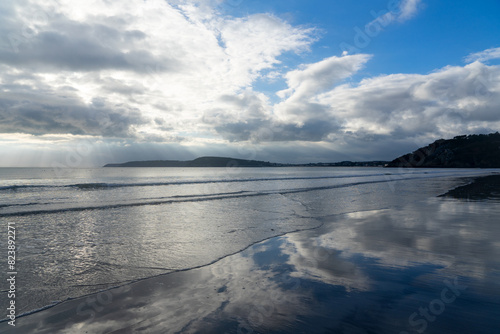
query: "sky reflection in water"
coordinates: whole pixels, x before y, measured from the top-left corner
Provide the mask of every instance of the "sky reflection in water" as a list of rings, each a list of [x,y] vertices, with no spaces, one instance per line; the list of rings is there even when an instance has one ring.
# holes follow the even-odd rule
[[[19,325],[43,333],[100,333],[119,329],[125,333],[141,330],[150,333],[178,332],[229,333],[325,333],[497,333],[499,329],[500,304],[499,299],[500,226],[497,221],[500,209],[492,202],[467,202],[444,199],[431,199],[395,209],[353,213],[325,218],[321,228],[274,238],[255,245],[241,253],[226,258],[211,266],[158,277],[92,296],[67,302],[50,309],[19,320]]]

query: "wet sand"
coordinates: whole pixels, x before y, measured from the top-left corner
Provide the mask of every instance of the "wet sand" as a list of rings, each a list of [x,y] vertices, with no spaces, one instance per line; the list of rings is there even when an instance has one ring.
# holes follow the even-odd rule
[[[469,196],[467,201],[444,197],[434,198],[389,209],[351,213],[325,217],[322,226],[316,229],[293,233],[266,240],[208,266],[160,276],[65,302],[51,308],[16,319],[16,328],[0,322],[0,333],[312,333],[500,333],[500,285],[500,230],[498,201],[483,198],[477,202]]]

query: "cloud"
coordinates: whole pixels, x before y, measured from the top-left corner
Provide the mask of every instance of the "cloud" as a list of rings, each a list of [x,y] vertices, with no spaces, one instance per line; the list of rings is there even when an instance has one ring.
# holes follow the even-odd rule
[[[385,27],[396,22],[402,23],[411,19],[416,15],[422,6],[422,0],[401,0],[399,1],[393,1],[389,2],[388,10],[378,14],[378,15],[374,12],[371,13],[374,14],[375,13],[376,18],[365,26],[367,30],[376,29],[377,32],[380,26]]]
[[[440,138],[449,138],[459,134],[496,132],[500,127],[500,67],[487,65],[477,62],[464,66],[448,66],[428,74],[395,74],[363,79],[358,83],[342,83],[343,79],[356,73],[370,58],[369,54],[328,58],[317,63],[305,65],[284,75],[287,80],[288,88],[279,92],[282,102],[270,106],[266,98],[241,100],[242,104],[229,106],[225,112],[218,110],[212,123],[219,134],[233,141],[251,140],[268,142],[291,141],[328,142],[342,152],[349,152],[353,155],[365,155],[370,154],[365,148],[370,147],[370,151],[386,156],[398,147],[410,146],[414,148]],[[241,112],[242,117],[234,117],[234,110]],[[250,113],[244,106],[255,112]]]
[[[131,138],[136,136],[134,126],[144,124],[149,121],[138,110],[121,105],[114,105],[102,97],[95,97],[90,104],[85,104],[68,90],[65,97],[57,97],[49,96],[55,92],[48,90],[40,92],[27,91],[15,86],[11,86],[17,92],[0,92],[0,133],[26,133],[38,135],[49,134],[93,135],[99,136]]]
[[[230,57],[231,72],[228,74],[237,76],[250,74],[249,79],[255,79],[259,72],[265,69],[273,68],[271,67],[281,62],[276,58],[284,52],[292,50],[296,52],[306,51],[312,40],[311,37],[314,31],[312,28],[300,28],[293,27],[287,23],[273,16],[266,14],[256,14],[243,18],[238,18],[223,22],[220,26],[220,37],[225,47],[225,51]]]
[[[410,19],[414,17],[418,11],[421,0],[402,0],[400,4],[400,12],[397,18],[399,20],[398,21],[402,22]]]
[[[221,15],[207,2],[149,0],[128,2],[123,4],[97,0],[91,2],[58,0],[54,1],[31,0],[23,4],[13,2],[2,5],[6,19],[0,28],[5,37],[0,50],[2,100],[3,106],[1,131],[7,133],[51,134],[58,133],[165,140],[173,140],[186,136],[213,136],[213,129],[199,120],[209,111],[227,108],[231,98],[235,99],[267,70],[280,63],[279,57],[288,52],[300,53],[308,50],[310,44],[315,40],[313,28],[296,27],[270,14],[258,14],[237,18]],[[262,115],[251,116],[257,107],[250,106],[240,117],[266,118]],[[104,125],[92,119],[96,113],[105,115],[100,119],[110,120],[114,124]]]
[[[258,108],[261,112],[262,117],[245,117],[237,122],[226,122],[217,126],[216,130],[227,138],[234,140],[273,141],[309,141],[320,142],[329,134],[340,129],[338,120],[328,112],[328,106],[318,103],[314,98],[319,94],[330,89],[336,84],[356,73],[370,59],[370,55],[355,55],[340,57],[329,57],[317,63],[302,65],[299,69],[290,71],[284,75],[288,88],[277,93],[284,101],[270,107],[268,100],[261,98],[258,103]]]
[[[310,98],[316,94],[330,88],[335,84],[357,72],[371,57],[370,55],[361,54],[358,55],[339,57],[334,56],[313,64],[302,65],[300,69],[288,72],[285,76],[289,88],[278,92],[277,95],[281,97],[288,97],[288,101],[292,102],[306,98]]]
[[[500,127],[500,81],[500,66],[488,66],[477,62],[463,67],[447,67],[426,75],[408,74],[387,75],[363,80],[357,85],[341,85],[317,98],[320,103],[331,106],[332,114],[343,121],[342,126],[344,131],[367,136],[374,135],[389,136],[393,138],[417,138],[421,136],[428,139],[438,136],[451,137],[459,133],[469,133],[495,131]]]
[[[480,52],[474,53],[473,53],[466,57],[465,60],[467,63],[471,63],[477,61],[482,62],[486,62],[493,59],[500,59],[500,48],[491,48]]]
[[[40,71],[68,70],[73,71],[94,71],[115,69],[135,71],[141,73],[145,72],[147,67],[162,64],[163,70],[171,70],[179,64],[174,60],[164,56],[158,57],[146,50],[144,40],[146,35],[138,30],[126,30],[126,27],[114,26],[110,24],[106,25],[101,22],[77,22],[70,20],[66,17],[56,16],[52,22],[38,31],[32,30],[29,35],[23,34],[23,30],[27,30],[26,26],[19,27],[20,35],[11,33],[9,37],[11,47],[5,47],[0,54],[0,62],[15,67],[26,67]]]
[[[184,146],[197,152],[237,152],[243,146],[260,147],[257,151],[269,160],[292,161],[290,157],[303,161],[304,157],[325,160],[320,156],[365,159],[382,157],[390,159],[410,145],[425,144],[440,137],[450,137],[464,133],[480,133],[497,131],[499,127],[500,67],[483,63],[499,56],[497,47],[472,54],[465,58],[471,63],[465,66],[446,67],[427,74],[395,74],[357,79],[373,55],[365,54],[330,56],[316,62],[289,67],[291,63],[282,63],[290,53],[304,63],[310,47],[317,39],[315,28],[293,25],[271,14],[261,13],[235,17],[218,12],[217,1],[152,0],[121,3],[105,1],[26,0],[0,3],[0,33],[3,37],[0,47],[0,133],[36,135],[50,143],[45,135],[93,136],[99,139],[162,143]],[[405,21],[417,14],[423,2],[415,0],[404,0],[388,10],[392,21]],[[260,90],[266,78],[276,80],[271,85],[278,88],[277,97]],[[296,157],[293,147],[302,147],[301,157]]]

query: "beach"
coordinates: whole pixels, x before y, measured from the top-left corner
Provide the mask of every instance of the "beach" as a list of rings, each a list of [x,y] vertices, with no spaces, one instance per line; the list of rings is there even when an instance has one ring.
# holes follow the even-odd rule
[[[0,334],[163,334],[167,333],[262,334],[314,333],[366,334],[500,334],[500,0],[471,1],[389,0],[380,1],[158,0],[114,1],[9,0],[0,2],[0,198],[0,324]]]
[[[173,267],[178,258],[164,258],[164,272],[147,261],[161,262],[163,254],[132,251],[143,255],[145,270],[141,276],[131,277],[136,268],[117,270],[131,280],[111,286],[94,286],[90,289],[72,290],[93,292],[73,296],[44,309],[16,318],[15,327],[0,322],[1,333],[341,333],[496,333],[500,328],[497,321],[500,311],[498,280],[500,276],[500,227],[497,222],[500,211],[498,195],[490,189],[487,197],[449,196],[448,192],[463,194],[460,187],[477,189],[484,181],[476,174],[491,175],[494,171],[475,171],[441,174],[428,170],[404,172],[414,174],[386,175],[386,169],[376,177],[373,169],[325,187],[326,173],[322,171],[321,178],[304,180],[305,176],[294,176],[292,182],[321,182],[324,186],[280,188],[288,202],[270,205],[276,194],[270,192],[264,196],[245,197],[247,206],[239,198],[207,200],[212,207],[222,201],[225,209],[234,199],[240,202],[221,215],[231,214],[232,225],[218,237],[211,235],[197,248],[183,248],[186,266]],[[11,220],[35,216],[23,215],[2,217]],[[198,229],[206,218],[199,214],[196,218]],[[489,176],[487,184],[494,184],[499,176]],[[292,211],[294,219],[282,219]],[[245,217],[238,217],[238,211],[247,213]],[[155,210],[162,208],[161,204],[153,206]],[[217,217],[210,215],[209,224]],[[164,239],[165,245],[174,240]]]

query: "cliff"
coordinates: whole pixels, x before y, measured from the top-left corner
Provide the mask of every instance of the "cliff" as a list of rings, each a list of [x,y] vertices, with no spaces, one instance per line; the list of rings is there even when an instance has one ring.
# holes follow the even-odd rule
[[[440,139],[429,145],[418,149],[415,152],[404,155],[390,162],[386,167],[418,167],[429,168],[433,167],[452,168],[500,168],[500,134],[497,132],[489,135],[468,135],[458,136],[448,140]]]

